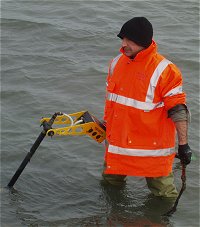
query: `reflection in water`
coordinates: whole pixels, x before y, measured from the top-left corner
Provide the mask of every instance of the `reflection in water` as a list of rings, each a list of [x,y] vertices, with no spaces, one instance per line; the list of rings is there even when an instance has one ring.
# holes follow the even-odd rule
[[[171,226],[167,217],[163,218],[162,215],[172,207],[174,200],[157,198],[152,195],[149,195],[146,197],[144,202],[138,200],[137,196],[130,196],[130,192],[125,185],[121,187],[112,186],[102,183],[102,198],[106,205],[107,226],[138,226],[136,227],[143,226],[147,227],[149,226],[156,227],[161,226],[165,227],[167,226]]]
[[[47,220],[40,219],[40,215],[36,215],[36,213],[32,213],[25,210],[20,202],[27,196],[24,194],[22,194],[18,191],[14,189],[10,190],[11,202],[14,207],[17,207],[16,214],[21,222],[22,226],[26,224],[33,226],[58,226],[83,227],[81,226],[88,227],[102,226],[109,227],[116,227],[120,226],[125,227],[168,227],[173,226],[169,221],[167,217],[163,218],[162,214],[169,210],[173,204],[174,201],[170,201],[169,199],[163,199],[157,198],[151,195],[144,196],[143,199],[132,193],[125,183],[123,186],[114,186],[106,184],[104,181],[101,181],[100,186],[101,192],[99,200],[100,209],[99,214],[91,214],[91,216],[80,218],[74,218],[62,220],[47,221]]]

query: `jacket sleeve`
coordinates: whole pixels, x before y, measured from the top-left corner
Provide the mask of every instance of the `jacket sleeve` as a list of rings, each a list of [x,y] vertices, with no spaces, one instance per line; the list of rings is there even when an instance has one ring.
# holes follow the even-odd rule
[[[183,81],[181,73],[177,67],[173,64],[170,64],[164,71],[161,76],[159,82],[159,92],[162,100],[167,111],[173,107],[179,104],[186,104],[186,94],[182,91]]]
[[[108,108],[107,101],[108,103],[107,98],[107,85],[109,76],[108,74],[106,81],[106,88],[105,101],[104,112],[104,116],[103,119],[105,123],[107,120],[107,112]]]
[[[106,87],[105,91],[106,89],[105,93],[106,91],[105,98],[105,104],[104,111],[104,115],[103,119],[106,124],[107,119],[108,111],[109,113],[109,109],[110,105],[109,107],[109,101],[107,101],[108,90],[108,86],[110,78],[110,71],[112,60],[111,60],[109,65],[108,74],[106,80]]]

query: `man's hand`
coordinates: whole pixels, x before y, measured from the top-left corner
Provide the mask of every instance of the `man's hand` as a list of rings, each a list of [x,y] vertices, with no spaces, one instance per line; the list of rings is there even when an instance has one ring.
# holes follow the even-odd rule
[[[101,122],[106,128],[106,121],[102,120]]]
[[[179,145],[178,150],[178,156],[180,159],[182,164],[188,165],[191,161],[192,153],[190,148],[188,144],[183,144],[185,145]]]

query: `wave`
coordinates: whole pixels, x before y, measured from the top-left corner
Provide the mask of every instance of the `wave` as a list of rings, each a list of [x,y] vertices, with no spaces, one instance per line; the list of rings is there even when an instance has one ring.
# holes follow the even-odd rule
[[[53,26],[54,26],[54,24],[46,22],[34,21],[33,21],[22,19],[5,18],[1,18],[1,25],[6,25],[7,28],[12,27],[14,25],[15,25],[17,29],[18,28],[24,29],[26,27],[33,27],[35,25],[40,25],[40,27]]]

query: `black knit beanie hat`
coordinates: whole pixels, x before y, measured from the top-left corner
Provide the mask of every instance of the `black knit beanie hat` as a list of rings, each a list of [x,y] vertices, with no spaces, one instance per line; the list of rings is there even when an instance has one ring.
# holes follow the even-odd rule
[[[119,34],[117,36],[122,39],[125,37],[136,43],[136,44],[146,48],[150,46],[152,42],[153,32],[153,28],[151,23],[144,17],[135,17],[125,23],[122,27]]]

